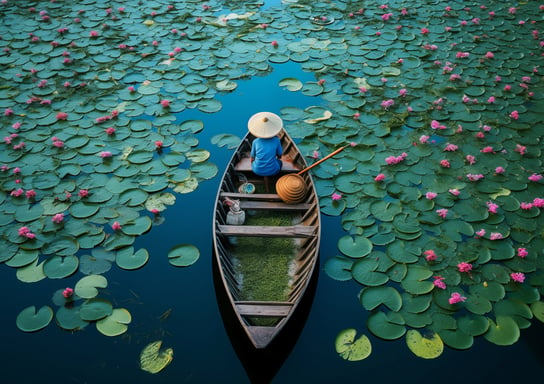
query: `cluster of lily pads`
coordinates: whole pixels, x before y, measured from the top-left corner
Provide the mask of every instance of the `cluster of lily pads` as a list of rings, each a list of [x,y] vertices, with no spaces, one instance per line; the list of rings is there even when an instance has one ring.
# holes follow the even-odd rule
[[[540,26],[544,12],[537,2],[509,5],[501,1],[424,4],[417,1],[286,1],[280,6],[261,9],[262,3],[152,0],[141,4],[103,0],[84,0],[68,6],[63,2],[7,2],[0,5],[3,22],[0,43],[0,103],[3,149],[0,153],[0,230],[6,245],[0,261],[15,269],[23,282],[65,278],[79,272],[91,276],[103,275],[114,262],[123,269],[141,268],[150,256],[145,249],[133,250],[134,239],[161,222],[160,212],[175,202],[176,193],[193,193],[200,182],[216,177],[217,167],[209,161],[210,151],[198,147],[203,121],[182,119],[186,108],[213,114],[221,110],[220,94],[235,91],[238,82],[271,73],[273,64],[297,62],[303,71],[315,73],[315,81],[302,82],[293,77],[279,80],[278,86],[316,98],[316,106],[304,109],[287,105],[280,111],[288,130],[311,161],[339,146],[354,143],[340,155],[313,170],[323,214],[340,215],[346,233],[337,244],[342,254],[328,259],[324,267],[329,276],[342,281],[353,280],[363,285],[359,298],[364,309],[370,312],[367,327],[376,336],[390,341],[408,335],[411,343],[417,330],[431,330],[449,347],[465,349],[479,336],[499,345],[514,343],[533,318],[544,319],[542,248],[542,145],[538,130],[543,121],[538,112],[543,105]],[[94,315],[81,321],[113,323],[115,331],[131,320],[129,316],[111,318],[116,311],[100,298],[80,296],[82,305],[61,307]],[[39,330],[51,320],[51,310],[29,307],[17,318],[21,330]],[[174,265],[186,266],[198,260],[198,249],[183,243],[168,255]],[[349,352],[355,336],[352,330],[340,333],[337,349]],[[238,139],[219,131],[211,143],[234,146]]]

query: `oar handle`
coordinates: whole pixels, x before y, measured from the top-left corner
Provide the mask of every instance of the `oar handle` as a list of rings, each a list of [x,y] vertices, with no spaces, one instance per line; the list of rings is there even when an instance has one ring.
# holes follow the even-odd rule
[[[297,174],[300,175],[304,173],[314,167],[318,165],[328,159],[334,156],[345,149],[346,147],[350,146],[349,144],[339,148],[333,152],[323,158],[311,165],[298,172]]]

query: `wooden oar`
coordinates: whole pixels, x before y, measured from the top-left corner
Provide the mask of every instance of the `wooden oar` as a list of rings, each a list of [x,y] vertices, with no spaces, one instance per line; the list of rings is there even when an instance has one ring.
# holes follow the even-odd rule
[[[349,144],[339,148],[333,152],[323,158],[311,165],[298,172],[297,174],[300,175],[304,173],[314,167],[332,157],[342,151],[349,146]]]

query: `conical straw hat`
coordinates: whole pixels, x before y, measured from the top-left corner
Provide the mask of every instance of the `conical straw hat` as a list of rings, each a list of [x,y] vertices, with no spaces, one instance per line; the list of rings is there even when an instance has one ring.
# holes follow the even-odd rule
[[[283,123],[281,118],[277,115],[273,113],[269,112],[260,112],[255,114],[249,119],[248,124],[248,128],[251,133],[256,137],[261,138],[270,138],[276,135],[280,132],[283,127]]]
[[[297,174],[286,174],[278,179],[276,183],[276,191],[278,195],[285,203],[292,204],[300,203],[305,199],[307,191],[307,187],[303,177]]]

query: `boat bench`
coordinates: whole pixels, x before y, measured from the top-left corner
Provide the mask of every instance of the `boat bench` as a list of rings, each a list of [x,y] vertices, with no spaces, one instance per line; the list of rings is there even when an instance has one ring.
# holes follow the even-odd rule
[[[314,226],[299,225],[289,226],[262,226],[240,225],[218,225],[218,229],[220,234],[227,236],[254,237],[262,237],[279,238],[283,237],[302,238],[306,238],[314,236],[318,227]]]
[[[235,165],[234,170],[240,172],[252,172],[251,161],[249,157],[245,158],[243,158]],[[284,159],[282,159],[282,165],[281,172],[295,172],[300,171],[300,169],[294,165],[292,161]]]
[[[286,211],[306,211],[311,208],[311,204],[304,203],[290,204],[283,202],[277,194],[256,194],[234,193],[221,192],[221,198],[227,198],[240,200],[240,208],[247,210],[263,210]]]
[[[240,315],[245,316],[272,317],[283,317],[287,316],[292,308],[292,304],[288,303],[246,302],[235,302],[236,310]]]

